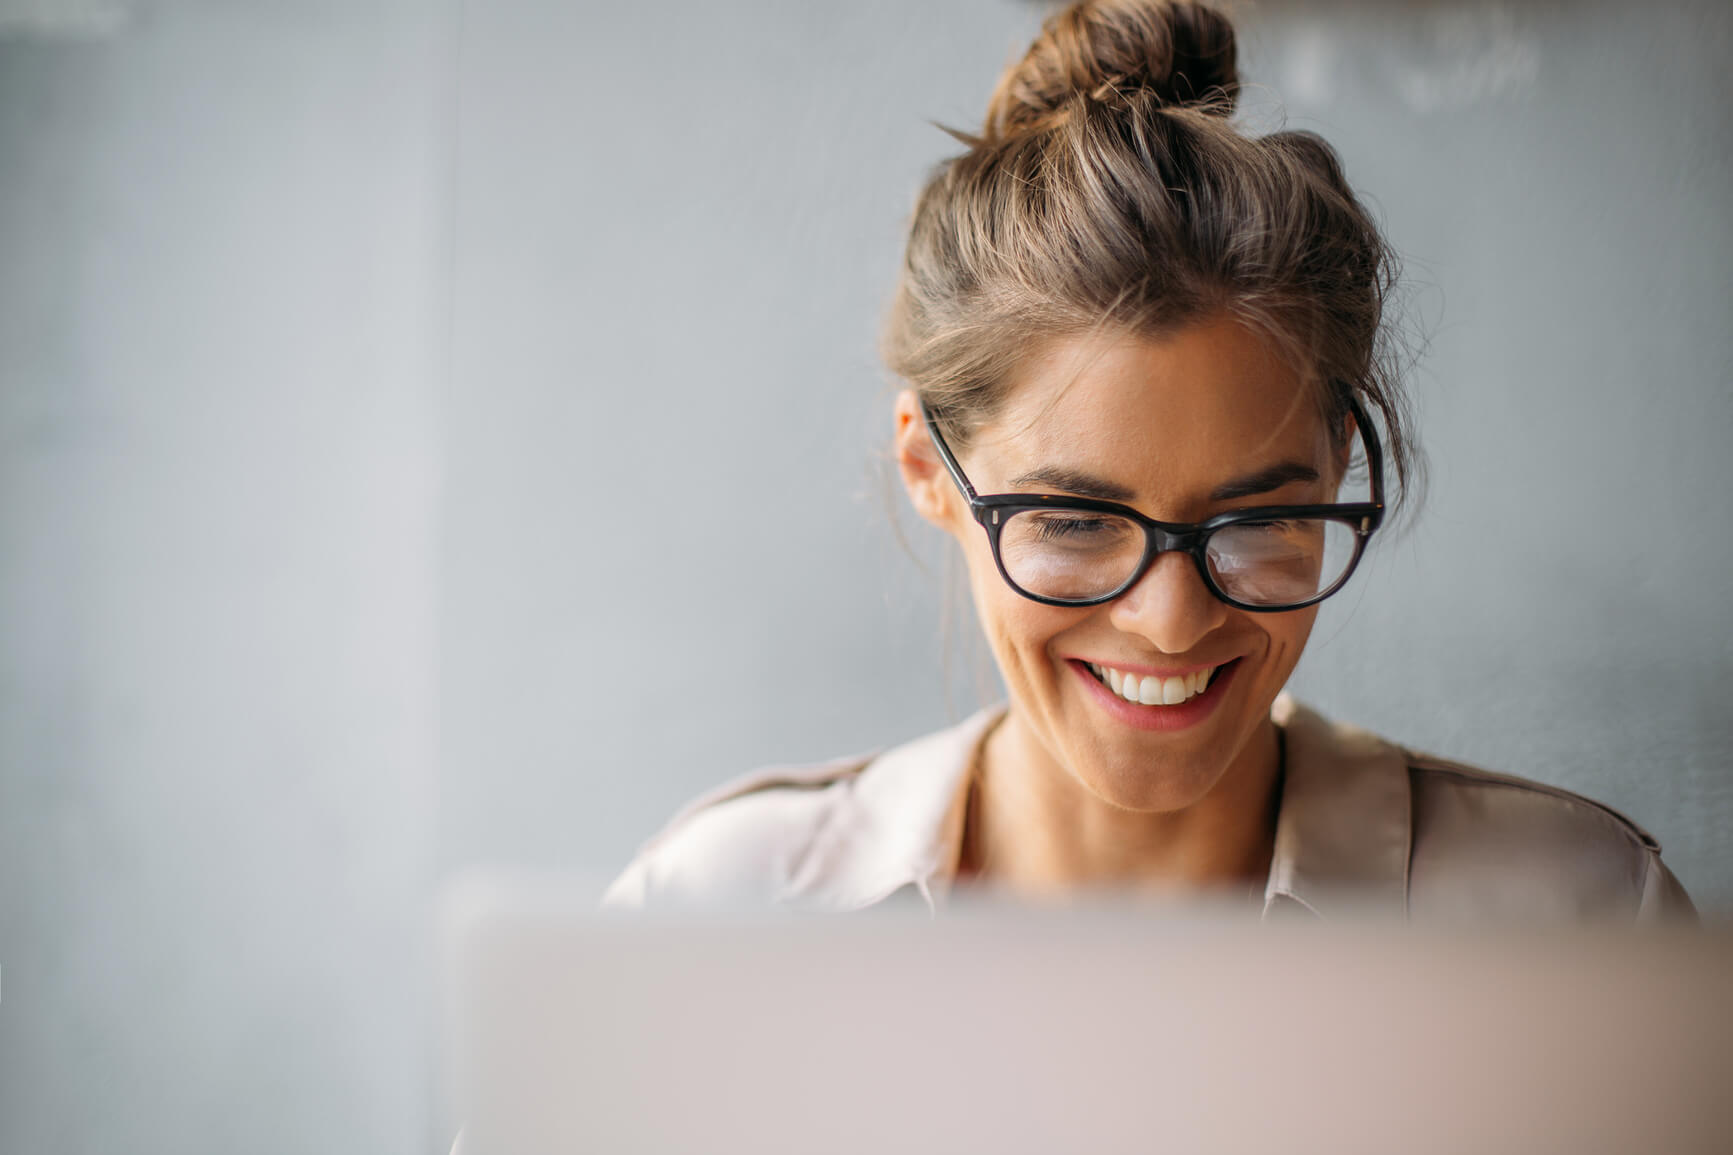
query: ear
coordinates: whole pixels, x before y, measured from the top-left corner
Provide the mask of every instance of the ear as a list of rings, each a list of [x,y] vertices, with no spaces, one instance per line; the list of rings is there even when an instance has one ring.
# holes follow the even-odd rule
[[[961,504],[961,499],[931,440],[915,394],[912,390],[903,390],[897,395],[894,406],[895,446],[896,460],[905,489],[915,510],[927,521],[949,532],[955,532]]]

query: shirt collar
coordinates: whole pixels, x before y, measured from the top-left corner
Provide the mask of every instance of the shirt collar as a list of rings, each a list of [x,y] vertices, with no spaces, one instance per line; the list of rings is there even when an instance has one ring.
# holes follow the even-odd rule
[[[1330,722],[1284,694],[1275,701],[1271,715],[1285,733],[1285,774],[1271,867],[1265,893],[1265,919],[1297,912],[1322,917],[1405,913],[1412,823],[1407,760],[1401,750],[1364,731]],[[1003,704],[983,709],[960,724],[885,752],[862,769],[808,850],[791,882],[791,898],[825,909],[860,909],[910,889],[935,910],[954,882],[971,774],[982,740],[1005,713]]]
[[[1285,734],[1285,776],[1265,905],[1266,919],[1292,904],[1324,919],[1352,915],[1405,915],[1412,827],[1410,782],[1406,755],[1398,748],[1365,731],[1329,721],[1284,693],[1273,703],[1272,716]]]

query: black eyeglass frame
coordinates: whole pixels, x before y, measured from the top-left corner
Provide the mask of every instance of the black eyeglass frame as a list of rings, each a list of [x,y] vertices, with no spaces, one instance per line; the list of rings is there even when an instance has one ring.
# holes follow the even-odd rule
[[[923,399],[918,402],[927,430],[945,467],[988,537],[995,563],[1004,580],[1017,594],[1043,604],[1070,607],[1099,606],[1120,596],[1143,578],[1160,553],[1178,551],[1190,554],[1207,589],[1222,602],[1245,611],[1263,613],[1286,612],[1314,605],[1339,591],[1355,572],[1370,538],[1384,519],[1382,456],[1379,438],[1358,401],[1350,396],[1348,406],[1365,449],[1371,492],[1368,502],[1251,507],[1218,514],[1199,523],[1168,523],[1151,519],[1130,506],[1097,499],[1045,494],[978,494],[940,432],[937,421]],[[1042,509],[1061,509],[1121,516],[1142,527],[1145,535],[1144,553],[1131,575],[1120,586],[1103,595],[1086,599],[1054,598],[1029,592],[1008,574],[1001,555],[1000,536],[1004,523],[1014,513]],[[1258,605],[1236,600],[1219,587],[1208,570],[1207,547],[1211,535],[1224,528],[1248,522],[1306,518],[1347,522],[1355,533],[1354,553],[1342,575],[1327,588],[1308,599],[1291,604]]]

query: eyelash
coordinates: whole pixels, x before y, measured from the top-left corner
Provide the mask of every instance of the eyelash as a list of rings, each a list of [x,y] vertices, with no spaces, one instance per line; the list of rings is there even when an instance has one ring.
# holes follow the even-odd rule
[[[1059,515],[1045,515],[1037,519],[1038,540],[1045,542],[1080,533],[1098,531],[1108,524],[1108,519],[1104,517],[1083,517]]]

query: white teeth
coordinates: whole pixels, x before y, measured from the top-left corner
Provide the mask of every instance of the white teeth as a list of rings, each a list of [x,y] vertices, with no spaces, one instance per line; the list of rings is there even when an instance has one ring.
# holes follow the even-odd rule
[[[1087,667],[1117,695],[1132,703],[1147,705],[1173,705],[1180,704],[1205,691],[1212,680],[1215,668],[1206,669],[1186,674],[1165,677],[1136,675],[1090,662]]]

